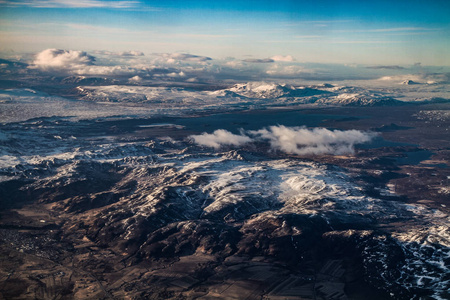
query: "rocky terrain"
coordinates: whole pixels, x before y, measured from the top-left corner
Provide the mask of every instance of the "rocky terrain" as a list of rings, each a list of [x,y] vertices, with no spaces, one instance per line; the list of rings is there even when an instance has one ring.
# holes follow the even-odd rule
[[[307,65],[295,62],[290,76],[274,73],[267,61],[217,61],[208,57],[186,54],[154,54],[147,58],[141,53],[95,53],[49,49],[26,61],[0,59],[0,299],[366,299],[449,299],[450,280],[449,181],[450,128],[448,74],[445,69],[417,66],[413,68]],[[410,74],[419,67],[421,74]]]
[[[174,126],[180,119],[135,118],[78,120],[70,118],[54,117],[2,124],[1,131],[0,201],[2,209],[0,223],[1,278],[0,291],[4,299],[83,299],[87,298],[150,299],[375,299],[445,299],[449,297],[449,256],[450,240],[448,224],[448,141],[437,146],[433,135],[417,140],[418,144],[397,144],[389,146],[358,146],[353,153],[300,155],[273,148],[270,140],[257,140],[241,145],[224,144],[217,148],[197,145],[191,135],[198,133],[188,126]],[[342,129],[357,128],[374,132],[409,143],[421,135],[419,130],[434,128],[434,116],[445,115],[443,107],[422,107],[404,109],[404,116],[396,114],[397,124],[390,123],[388,109],[363,110],[373,117],[361,119],[346,117],[343,111],[333,111],[341,117],[321,121]],[[427,150],[432,152],[423,160],[401,162],[408,154]],[[439,117],[439,128],[434,133],[439,136],[448,129],[448,120]],[[315,110],[297,112],[299,116],[323,112]],[[346,111],[350,115],[359,115],[357,111]],[[376,117],[380,113],[386,116],[383,120]]]

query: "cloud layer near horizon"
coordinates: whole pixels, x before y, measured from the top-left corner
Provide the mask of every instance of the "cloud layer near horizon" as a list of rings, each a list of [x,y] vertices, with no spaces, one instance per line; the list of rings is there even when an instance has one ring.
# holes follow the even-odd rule
[[[357,130],[349,130],[345,131],[337,130],[329,130],[325,128],[320,128],[308,129],[304,127],[288,127],[280,125],[278,126],[273,126],[255,131],[250,131],[237,135],[222,129],[214,131],[212,134],[204,133],[200,135],[191,135],[190,137],[196,144],[217,149],[225,145],[241,146],[251,142],[264,141],[268,141],[272,149],[290,154],[305,155],[317,154],[315,155],[326,154],[341,155],[354,153],[354,145],[368,142],[376,135],[373,133],[364,132]]]
[[[136,50],[130,51],[115,52],[107,51],[94,51],[96,57],[83,51],[58,49],[51,48],[42,51],[36,54],[29,67],[31,69],[36,69],[46,72],[64,73],[76,75],[129,75],[133,76],[140,75],[176,77],[184,77],[183,69],[194,70],[201,72],[205,71],[205,64],[212,60],[208,57],[182,53],[175,53],[153,54],[152,57],[145,57],[144,53]]]
[[[115,52],[104,50],[95,50],[90,53],[77,50],[67,50],[51,48],[41,51],[28,60],[29,64],[27,68],[57,75],[65,74],[85,76],[129,76],[129,78],[140,76],[144,81],[153,79],[184,82],[239,81],[282,81],[304,80],[327,81],[363,79],[370,80],[376,80],[382,84],[388,83],[397,84],[407,80],[412,80],[419,83],[449,83],[449,74],[448,69],[427,68],[420,66],[404,67],[403,69],[390,66],[372,67],[368,68],[364,66],[322,65],[306,64],[298,62],[290,55],[276,55],[266,59],[253,59],[242,60],[237,58],[215,59],[205,56],[183,53],[155,53],[145,54],[138,50]],[[9,65],[8,70],[12,70],[13,60]],[[5,69],[7,65],[3,64],[0,67]]]

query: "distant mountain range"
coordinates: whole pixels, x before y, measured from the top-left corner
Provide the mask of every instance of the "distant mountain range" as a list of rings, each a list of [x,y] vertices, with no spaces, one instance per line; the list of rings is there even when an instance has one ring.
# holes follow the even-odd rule
[[[229,88],[212,91],[204,91],[194,92],[190,89],[161,87],[117,85],[91,86],[79,86],[77,89],[82,99],[92,101],[124,102],[157,103],[177,102],[184,103],[196,103],[200,106],[213,104],[222,105],[236,104],[281,105],[308,104],[351,106],[393,106],[406,104],[386,94],[353,87],[337,87],[327,84],[320,86],[302,86],[296,87],[291,85],[259,82],[249,82],[242,84],[236,84]],[[87,82],[87,79],[81,79],[77,82]]]

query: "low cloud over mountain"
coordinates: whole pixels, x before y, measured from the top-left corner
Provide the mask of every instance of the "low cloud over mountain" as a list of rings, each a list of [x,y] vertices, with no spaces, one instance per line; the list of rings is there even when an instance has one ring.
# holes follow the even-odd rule
[[[141,51],[135,50],[110,51],[106,50],[94,50],[90,52],[75,50],[50,48],[42,51],[30,58],[26,56],[15,58],[7,64],[2,64],[1,72],[20,72],[25,73],[32,70],[33,74],[37,72],[78,75],[85,76],[126,76],[130,78],[137,76],[146,79],[152,79],[187,82],[209,82],[217,80],[224,82],[237,83],[258,81],[294,83],[299,84],[306,80],[321,81],[362,80],[373,80],[384,85],[388,83],[397,84],[407,80],[412,80],[419,83],[449,83],[448,70],[430,67],[408,68],[394,65],[380,66],[357,66],[318,64],[309,64],[298,62],[292,55],[275,55],[264,58],[236,58],[230,57],[222,59],[187,53],[154,53],[146,55]]]
[[[226,130],[220,129],[213,132],[212,134],[204,133],[200,135],[192,135],[191,137],[195,143],[200,145],[214,148],[219,149],[223,145],[228,145],[239,146],[251,142],[252,140],[251,138],[245,135],[236,135]]]
[[[308,129],[304,127],[288,127],[280,125],[278,126],[273,126],[255,131],[250,131],[237,135],[222,129],[214,131],[212,134],[204,133],[200,135],[191,135],[190,137],[196,144],[217,149],[226,145],[240,146],[252,142],[268,141],[273,150],[280,151],[291,154],[305,155],[328,154],[338,155],[354,153],[354,145],[369,142],[376,134],[354,130],[349,130],[345,131],[335,130],[329,130],[325,128],[320,128]]]
[[[335,130],[329,130],[325,128],[319,128],[309,129],[302,127],[271,126],[267,129],[263,129],[251,132],[261,138],[269,141],[273,149],[282,151],[287,153],[303,155],[312,154],[332,154],[337,155],[346,154],[350,154],[354,152],[354,145],[368,142],[372,139],[374,135],[370,133],[366,133],[358,130],[349,130],[345,131]]]

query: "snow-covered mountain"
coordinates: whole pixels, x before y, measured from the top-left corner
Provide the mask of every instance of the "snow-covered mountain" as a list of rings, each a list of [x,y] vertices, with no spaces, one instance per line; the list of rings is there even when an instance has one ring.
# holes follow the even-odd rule
[[[295,87],[290,85],[258,82],[251,82],[242,84],[237,84],[229,88],[213,91],[195,91],[191,89],[177,88],[119,85],[95,86],[77,86],[77,91],[82,99],[97,102],[119,102],[149,104],[164,106],[168,104],[177,104],[179,109],[186,105],[199,110],[207,107],[216,106],[230,107],[236,105],[247,107],[254,105],[266,106],[277,105],[291,105],[302,104],[360,106],[383,106],[404,104],[388,94],[359,88],[345,87],[335,87],[330,85],[318,86],[314,88],[303,86]]]
[[[284,97],[304,97],[325,94],[329,92],[321,90],[305,87],[299,87],[297,88],[290,85],[285,84],[281,84],[258,82],[249,82],[242,84],[237,84],[230,88],[229,91],[236,93],[236,94],[250,98],[263,99],[274,99]]]
[[[108,78],[104,77],[97,77],[77,76],[68,76],[70,77],[65,77],[59,81],[63,84],[67,84],[88,85],[97,85],[112,84],[118,82],[118,80]]]
[[[272,59],[228,60],[223,65],[217,60],[190,54],[154,54],[152,60],[145,60],[141,52],[107,53],[99,50],[99,60],[82,51],[47,49],[31,64],[0,60],[0,278],[0,298],[13,299],[311,299],[450,299],[450,222],[448,202],[448,143],[445,137],[449,127],[449,77],[442,69],[421,67],[423,75],[398,74],[412,71],[397,66],[379,66],[360,73],[362,67],[347,67],[338,71],[287,65],[294,58],[278,56]],[[399,110],[390,106],[414,103]]]
[[[409,79],[404,81],[400,84],[407,85],[416,85],[421,83],[411,80]]]
[[[316,103],[323,103],[335,105],[350,106],[391,106],[402,105],[406,104],[406,103],[385,95],[366,93],[368,94],[360,93],[341,93],[336,96],[332,97],[319,99]]]
[[[187,140],[153,139],[130,141],[125,137],[88,134],[88,129],[98,125],[95,120],[81,124],[48,121],[4,126],[0,138],[2,155],[0,191],[4,197],[1,203],[12,205],[18,201],[36,201],[42,205],[50,205],[65,221],[61,229],[70,240],[82,237],[100,247],[111,249],[125,257],[133,257],[137,261],[186,256],[200,252],[215,256],[220,260],[243,256],[272,258],[284,263],[291,262],[299,263],[304,259],[315,260],[309,256],[329,243],[359,254],[364,271],[362,275],[372,286],[379,287],[399,298],[413,297],[420,293],[436,298],[445,296],[450,285],[446,277],[449,273],[447,261],[450,244],[449,215],[420,205],[380,199],[366,195],[362,186],[355,183],[343,169],[291,157],[279,158],[261,151],[200,149]],[[377,230],[377,224],[397,224],[401,220],[406,226],[391,226],[389,230]],[[7,189],[11,184],[19,185],[20,189]]]

